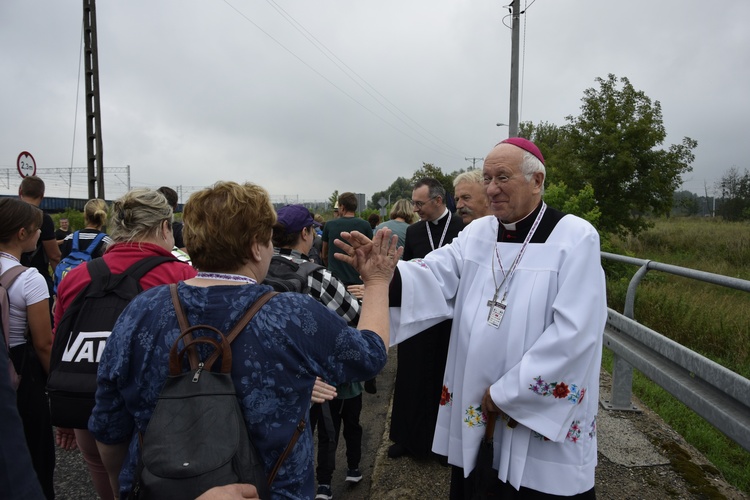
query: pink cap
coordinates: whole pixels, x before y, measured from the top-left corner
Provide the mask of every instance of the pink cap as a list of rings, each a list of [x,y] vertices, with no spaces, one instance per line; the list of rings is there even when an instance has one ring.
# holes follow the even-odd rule
[[[512,137],[502,141],[497,145],[505,143],[513,145],[518,147],[532,154],[544,164],[545,164],[544,158],[539,148],[531,141],[527,139],[520,137]]]

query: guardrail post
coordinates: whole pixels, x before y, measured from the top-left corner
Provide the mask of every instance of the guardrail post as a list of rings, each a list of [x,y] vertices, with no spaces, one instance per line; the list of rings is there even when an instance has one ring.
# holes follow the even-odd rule
[[[641,280],[646,274],[648,272],[651,261],[647,259],[644,264],[638,270],[634,275],[629,284],[626,296],[626,300],[623,314],[630,319],[634,319],[634,313],[635,299],[637,287]]]
[[[612,386],[610,399],[601,401],[602,407],[607,410],[630,411],[640,411],[637,407],[631,404],[632,388],[633,368],[630,364],[617,354],[613,355]]]
[[[636,406],[631,403],[632,393],[633,366],[614,352],[613,360],[611,399],[601,401],[602,407],[607,410],[630,411],[640,411]],[[634,309],[637,286],[648,271],[651,261],[647,259],[634,275],[629,284],[626,296],[624,311],[624,315],[630,319],[634,319]]]

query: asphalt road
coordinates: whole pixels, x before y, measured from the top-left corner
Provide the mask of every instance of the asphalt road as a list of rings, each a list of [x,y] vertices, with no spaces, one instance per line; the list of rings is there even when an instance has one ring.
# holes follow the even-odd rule
[[[599,461],[596,476],[597,497],[601,500],[654,499],[684,499],[721,498],[747,500],[749,496],[729,486],[705,458],[645,406],[635,399],[634,404],[639,412],[616,412],[600,410],[598,419]],[[378,392],[374,395],[363,393],[363,408],[361,422],[363,426],[363,457],[360,465],[364,479],[354,486],[345,482],[346,467],[345,450],[342,438],[337,454],[337,467],[332,486],[335,500],[385,499],[416,500],[448,497],[450,468],[441,466],[434,460],[420,461],[406,457],[388,459],[388,423],[396,364],[395,348],[391,348],[388,364],[377,378]],[[59,499],[93,500],[97,498],[79,452],[57,451],[56,489]],[[602,372],[601,399],[608,398],[610,377]]]
[[[346,470],[345,448],[342,437],[337,453],[337,465],[332,484],[335,499],[365,499],[370,498],[372,478],[378,452],[385,438],[384,431],[389,413],[396,365],[394,348],[386,366],[377,379],[378,392],[374,395],[363,393],[363,407],[361,421],[363,427],[362,460],[360,466],[364,479],[359,483],[353,485],[345,482]],[[56,492],[58,500],[96,500],[98,497],[94,491],[87,469],[79,451],[70,452],[58,449],[55,477]]]

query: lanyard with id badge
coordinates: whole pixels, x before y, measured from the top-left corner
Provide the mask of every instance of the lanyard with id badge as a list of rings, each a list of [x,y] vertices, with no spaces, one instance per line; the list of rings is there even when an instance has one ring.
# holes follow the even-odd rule
[[[502,320],[507,308],[507,298],[510,282],[531,238],[536,230],[546,209],[546,204],[543,202],[540,210],[531,228],[524,241],[522,246],[511,267],[507,273],[504,270],[500,256],[497,249],[498,243],[495,244],[495,254],[492,259],[492,273],[495,290],[492,299],[487,302],[487,305],[490,309],[486,323],[495,328],[499,328]],[[499,286],[497,284],[494,265],[495,257],[499,264],[503,279]],[[504,285],[504,294],[498,303],[499,294]]]

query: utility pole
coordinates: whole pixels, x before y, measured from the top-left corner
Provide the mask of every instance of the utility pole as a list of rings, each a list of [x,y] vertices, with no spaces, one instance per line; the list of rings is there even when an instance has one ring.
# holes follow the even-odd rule
[[[510,87],[509,126],[509,137],[517,137],[519,130],[519,57],[520,9],[520,0],[512,0],[511,5],[512,27],[511,69]]]
[[[472,170],[475,169],[476,162],[478,161],[482,161],[485,159],[483,158],[469,157],[465,157],[465,160],[470,161],[468,160],[472,161]]]
[[[88,183],[88,197],[105,199],[102,153],[101,118],[101,112],[99,92],[99,84],[96,15],[95,0],[83,0],[83,15],[85,70],[86,116]]]

